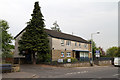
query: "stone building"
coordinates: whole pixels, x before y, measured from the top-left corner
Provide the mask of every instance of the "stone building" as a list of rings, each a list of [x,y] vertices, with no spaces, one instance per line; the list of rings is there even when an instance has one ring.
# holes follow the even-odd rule
[[[52,56],[52,61],[57,61],[59,59],[63,59],[73,57],[73,58],[77,58],[78,60],[81,59],[85,58],[89,58],[90,47],[90,43],[84,39],[80,37],[69,34],[64,33],[55,31],[53,30],[45,29],[45,31],[48,35],[49,42]],[[15,36],[15,55],[14,57],[16,57],[16,56],[19,57],[18,42],[20,39],[20,38],[25,31],[25,29],[23,29],[19,34]]]

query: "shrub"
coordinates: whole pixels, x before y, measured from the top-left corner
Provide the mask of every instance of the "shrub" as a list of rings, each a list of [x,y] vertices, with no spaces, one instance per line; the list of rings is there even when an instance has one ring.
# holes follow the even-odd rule
[[[11,53],[7,54],[2,54],[2,58],[13,58],[13,54],[9,54]]]
[[[37,63],[44,62],[51,62],[51,54],[47,54],[49,53],[45,54],[42,54],[37,56]]]
[[[78,62],[79,61],[75,58],[71,58],[71,62],[74,63],[74,62]]]
[[[45,58],[45,62],[51,62],[51,54],[47,54],[49,53],[46,54],[44,60]]]
[[[72,57],[64,59],[64,63],[68,63],[67,60],[70,59],[71,59],[72,64],[73,63],[79,61],[75,58]]]

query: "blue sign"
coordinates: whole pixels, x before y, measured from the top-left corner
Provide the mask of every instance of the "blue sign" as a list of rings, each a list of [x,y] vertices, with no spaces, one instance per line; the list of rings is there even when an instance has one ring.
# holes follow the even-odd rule
[[[98,50],[96,50],[96,57],[100,57],[100,51]]]
[[[99,50],[95,50],[97,51],[95,52],[99,54],[101,52]]]

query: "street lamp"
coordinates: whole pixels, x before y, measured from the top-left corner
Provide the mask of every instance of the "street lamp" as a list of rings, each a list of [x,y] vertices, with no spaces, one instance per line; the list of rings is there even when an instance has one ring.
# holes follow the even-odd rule
[[[93,66],[93,53],[92,49],[93,39],[93,35],[96,34],[100,34],[100,32],[96,32],[98,33],[91,33],[91,53],[92,55],[91,56],[92,58],[90,62]]]

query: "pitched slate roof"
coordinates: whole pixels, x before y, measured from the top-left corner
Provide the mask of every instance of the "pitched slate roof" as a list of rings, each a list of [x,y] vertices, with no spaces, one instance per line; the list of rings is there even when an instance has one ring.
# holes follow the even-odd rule
[[[56,38],[68,40],[80,42],[86,43],[90,43],[84,39],[80,37],[68,34],[62,32],[58,32],[53,30],[45,29],[45,32],[50,36]],[[25,29],[23,29],[19,34],[14,37],[14,39],[18,37]]]

